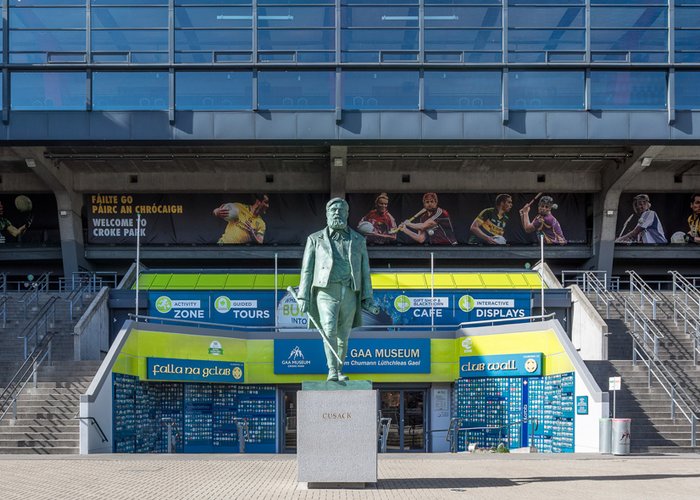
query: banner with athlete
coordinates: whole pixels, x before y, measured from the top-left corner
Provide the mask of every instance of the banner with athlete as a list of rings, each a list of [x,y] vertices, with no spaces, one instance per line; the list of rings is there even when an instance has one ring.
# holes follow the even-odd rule
[[[60,243],[57,206],[55,196],[50,193],[2,193],[0,197],[0,245],[19,244],[35,244]]]
[[[637,244],[652,245],[679,244],[679,245],[700,244],[700,193],[623,193],[620,197],[617,222],[616,243],[624,245],[633,245]]]

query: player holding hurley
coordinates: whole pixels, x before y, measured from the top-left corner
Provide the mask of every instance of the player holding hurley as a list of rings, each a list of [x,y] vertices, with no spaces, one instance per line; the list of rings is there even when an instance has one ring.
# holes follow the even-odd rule
[[[543,235],[544,239],[544,243],[549,244],[565,245],[567,242],[563,234],[560,224],[551,211],[559,207],[553,203],[553,198],[549,196],[542,196],[539,201],[538,208],[538,215],[530,222],[529,213],[531,206],[537,199],[538,195],[520,209],[521,222],[526,233],[531,233],[536,232]]]
[[[456,245],[457,243],[449,214],[446,210],[438,207],[438,198],[436,193],[425,193],[423,197],[423,209],[411,218],[403,222],[397,229],[405,234],[418,243],[428,243],[432,245]],[[411,222],[416,218],[419,222]]]

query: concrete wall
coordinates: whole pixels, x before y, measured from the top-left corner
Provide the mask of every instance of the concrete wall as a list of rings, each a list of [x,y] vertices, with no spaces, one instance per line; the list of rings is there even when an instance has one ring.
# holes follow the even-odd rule
[[[431,429],[439,430],[444,429],[448,429],[452,412],[451,406],[452,398],[452,388],[450,384],[436,384],[431,385],[430,394],[430,409]],[[446,441],[447,431],[441,431],[439,432],[431,432],[430,439],[431,441],[430,452],[449,452],[449,443]]]
[[[112,395],[112,374],[110,369],[100,377],[96,376],[90,388],[99,379],[101,389],[94,393],[94,397],[90,402],[85,396],[81,396],[80,413],[81,418],[92,417],[99,425],[108,441],[103,441],[96,427],[91,420],[84,419],[80,420],[80,455],[99,453],[111,453],[113,440],[112,431],[113,425],[112,418],[113,414]]]
[[[109,292],[108,287],[103,287],[91,303],[74,328],[74,360],[99,360],[102,356],[102,352],[106,352],[109,347],[109,310],[108,306]]]
[[[567,288],[571,289],[572,311],[572,341],[581,356],[583,360],[602,360],[607,359],[607,340],[608,328],[607,324],[577,285],[573,285]]]

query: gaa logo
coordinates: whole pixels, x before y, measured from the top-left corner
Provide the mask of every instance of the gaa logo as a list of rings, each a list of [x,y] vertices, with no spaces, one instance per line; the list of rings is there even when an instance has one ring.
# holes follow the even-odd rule
[[[209,355],[214,355],[216,356],[223,355],[223,349],[221,343],[217,340],[213,340],[210,344],[208,351]]]
[[[471,353],[472,351],[472,340],[470,337],[466,337],[461,341],[461,345],[465,353]]]
[[[537,369],[538,365],[536,360],[532,358],[529,358],[525,363],[525,368],[526,372],[531,373],[535,372]]]
[[[155,306],[156,304],[156,309],[159,313],[164,314],[168,313],[173,307],[172,301],[169,297],[165,296],[160,296],[156,301]]]
[[[216,311],[223,314],[228,312],[231,308],[231,301],[228,297],[224,296],[220,296],[215,300],[214,305]]]
[[[394,306],[396,310],[402,313],[408,311],[411,307],[411,302],[408,296],[400,295],[395,298],[394,302]]]
[[[242,376],[242,371],[240,367],[235,367],[232,371],[232,375],[234,379],[239,380]]]
[[[474,298],[469,295],[464,295],[459,299],[458,304],[460,309],[465,312],[470,312],[475,306],[475,302]]]

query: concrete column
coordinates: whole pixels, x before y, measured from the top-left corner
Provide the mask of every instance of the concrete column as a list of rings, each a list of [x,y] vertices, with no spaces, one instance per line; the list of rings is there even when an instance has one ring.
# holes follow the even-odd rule
[[[593,245],[594,255],[591,263],[593,268],[607,272],[608,276],[612,276],[618,209],[620,196],[626,186],[637,176],[646,169],[666,146],[649,146],[647,147],[635,148],[631,157],[625,161],[603,169],[601,173],[602,191],[595,196],[594,202]]]
[[[347,164],[347,146],[330,146],[330,194],[331,198],[339,197],[344,198],[346,194]]]
[[[73,190],[73,173],[66,167],[44,157],[45,147],[15,147],[14,152],[21,158],[33,160],[33,171],[53,192],[56,198],[57,204],[64,276],[68,277],[74,272],[91,269],[91,265],[84,258],[83,230],[81,213],[83,203],[82,196]]]

